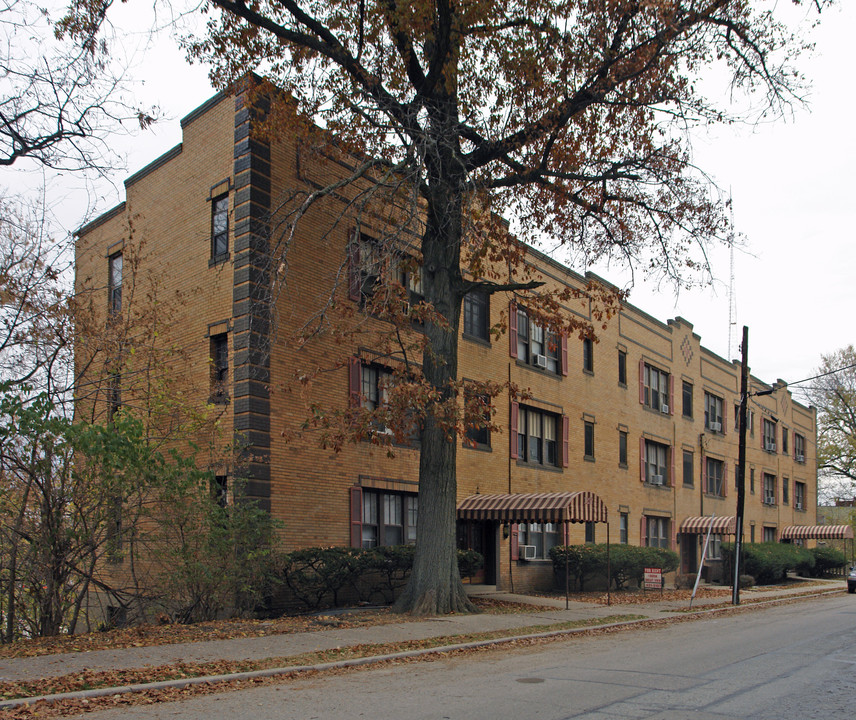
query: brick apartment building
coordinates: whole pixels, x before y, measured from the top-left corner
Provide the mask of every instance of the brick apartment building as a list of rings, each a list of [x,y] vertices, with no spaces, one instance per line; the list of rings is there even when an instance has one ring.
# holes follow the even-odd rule
[[[330,312],[353,313],[356,286],[346,280],[353,231],[333,201],[310,210],[288,255],[288,280],[276,295],[273,325],[262,304],[269,261],[261,231],[285,188],[313,185],[313,176],[326,172],[286,137],[265,143],[250,138],[250,116],[240,97],[220,93],[183,119],[183,142],[126,180],[126,201],[79,230],[76,255],[78,289],[91,288],[107,312],[121,311],[130,255],[134,256],[137,296],[141,298],[144,273],[157,278],[162,292],[180,291],[184,298],[162,340],[185,349],[187,379],[198,388],[199,401],[222,404],[224,426],[247,445],[241,476],[247,479],[243,491],[283,522],[282,541],[287,549],[319,545],[390,544],[414,541],[418,511],[418,446],[402,444],[390,458],[385,448],[369,442],[346,445],[337,453],[321,448],[317,431],[291,435],[312,402],[328,410],[381,401],[385,365],[372,348],[371,330],[379,321],[365,318],[367,334],[347,347],[323,336],[302,344],[284,341],[292,329],[317,321],[317,309],[332,290],[338,301]],[[474,429],[457,451],[459,544],[485,553],[484,582],[518,589],[551,583],[548,551],[566,531],[571,542],[609,541],[672,548],[680,553],[682,571],[695,571],[710,515],[715,516],[711,557],[734,530],[739,367],[704,348],[690,323],[680,317],[664,323],[627,303],[598,334],[598,341],[549,338],[509,297],[473,294],[464,301],[458,375],[465,379],[498,379],[529,389],[529,399],[512,402],[507,394],[493,402],[500,433]],[[816,525],[816,411],[795,401],[785,386],[768,395],[752,398],[747,445],[745,541],[777,541]],[[526,258],[549,283],[580,288],[591,280],[532,250]],[[232,469],[217,474],[217,484],[229,492]],[[503,317],[508,319],[505,336],[488,332]],[[315,379],[302,389],[290,382],[302,373]],[[579,304],[567,309],[588,318],[591,308]],[[773,386],[751,377],[753,391]]]

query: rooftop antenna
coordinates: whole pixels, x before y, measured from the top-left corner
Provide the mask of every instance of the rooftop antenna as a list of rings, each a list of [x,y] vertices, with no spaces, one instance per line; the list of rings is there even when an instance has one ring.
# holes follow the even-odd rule
[[[729,189],[730,227],[728,241],[730,256],[730,269],[728,299],[729,306],[728,315],[728,336],[727,357],[730,361],[734,357],[733,336],[733,330],[736,325],[735,277],[734,252],[735,235],[734,232],[734,224],[733,201],[731,191],[731,186]]]

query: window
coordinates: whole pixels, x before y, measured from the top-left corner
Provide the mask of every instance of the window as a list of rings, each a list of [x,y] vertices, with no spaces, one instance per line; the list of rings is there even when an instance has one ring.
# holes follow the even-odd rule
[[[715,432],[724,432],[723,417],[723,399],[705,391],[705,429]]]
[[[753,522],[750,527],[750,541],[751,543],[755,543],[756,537],[756,527]]]
[[[590,421],[584,421],[584,454],[586,459],[593,460],[595,455],[594,446],[594,423]]]
[[[776,542],[776,527],[762,527],[762,542],[769,543]]]
[[[692,419],[693,415],[693,385],[686,381],[682,381],[682,413],[683,417]]]
[[[583,371],[587,373],[593,373],[593,341],[589,338],[583,338]]]
[[[211,498],[219,507],[224,508],[228,505],[228,477],[224,475],[214,475],[210,483],[210,492]]]
[[[212,260],[217,260],[224,259],[228,254],[228,243],[229,221],[228,215],[229,203],[229,199],[228,194],[223,194],[213,199],[211,203],[211,256]]]
[[[794,481],[794,508],[797,510],[806,510],[806,486],[804,482]]]
[[[683,485],[690,487],[694,486],[694,455],[692,451],[683,450]]]
[[[485,394],[478,393],[471,388],[466,387],[464,395],[465,401],[465,422],[466,426],[465,435],[469,447],[490,447],[490,434],[489,429],[491,416],[490,397]]]
[[[754,468],[750,468],[750,492],[751,494],[755,494],[755,470]]]
[[[721,552],[722,536],[721,534],[716,534],[712,533],[709,538],[707,558],[711,560],[718,560],[722,558]]]
[[[794,458],[797,462],[804,463],[805,461],[805,436],[795,433],[794,434]]]
[[[776,478],[773,474],[763,473],[763,503],[767,505],[776,505]]]
[[[776,422],[766,419],[762,419],[762,429],[763,433],[762,437],[763,449],[768,452],[776,452],[777,445],[776,444]]]
[[[706,457],[705,462],[706,477],[705,490],[706,494],[721,497],[725,497],[725,484],[724,480],[725,468],[725,464],[720,460],[714,458]]]
[[[754,410],[750,409],[747,412],[747,424],[750,436],[754,437],[755,428],[755,424],[754,422],[755,418],[755,414]]]
[[[386,404],[387,400],[387,387],[390,377],[389,371],[378,366],[372,365],[361,365],[361,386],[362,406],[372,410]]]
[[[734,431],[739,433],[739,420],[740,404],[734,404]]]
[[[789,453],[788,432],[787,428],[783,427],[781,435],[782,440],[781,442],[782,448],[781,452],[786,455]]]
[[[644,440],[644,476],[645,482],[654,485],[670,485],[667,469],[667,462],[668,446],[649,440]]]
[[[627,352],[620,350],[618,352],[618,381],[621,386],[626,387],[627,385]]]
[[[123,262],[123,254],[120,252],[110,256],[108,260],[108,306],[110,314],[115,315],[120,314],[122,307]]]
[[[643,387],[643,404],[655,410],[665,413],[669,413],[670,409],[669,405],[670,401],[669,393],[670,379],[670,375],[648,364],[644,364],[642,377]]]
[[[595,523],[591,521],[587,521],[585,524],[585,544],[593,544],[596,542],[595,537]]]
[[[555,523],[521,523],[518,527],[518,541],[519,545],[526,545],[535,547],[534,554],[535,559],[549,559],[549,553],[550,549],[558,544],[559,538],[559,525]],[[522,550],[519,555],[523,556]]]
[[[520,460],[526,462],[554,466],[559,466],[559,459],[557,437],[558,426],[562,426],[564,434],[564,421],[560,416],[534,408],[520,407],[516,430],[518,440],[516,457]],[[512,419],[515,414],[512,410]]]
[[[418,513],[418,498],[415,494],[382,492],[374,490],[362,489],[362,548],[371,548],[381,546],[398,545],[415,542],[416,536],[416,521]]]
[[[107,519],[106,540],[106,546],[108,562],[115,563],[120,563],[124,560],[123,547],[123,501],[122,497],[118,495],[113,495],[109,501],[109,515]]]
[[[228,401],[229,375],[228,352],[228,337],[225,333],[210,336],[210,353],[211,369],[210,386],[212,403],[224,403]]]
[[[627,444],[628,434],[626,431],[619,431],[619,466],[626,468],[628,465]]]
[[[787,477],[783,477],[782,482],[782,504],[786,506],[789,502],[789,480]]]
[[[485,291],[474,290],[465,295],[463,303],[463,334],[487,341],[489,340],[489,296]]]
[[[512,305],[511,315],[512,321],[510,331],[510,354],[526,364],[558,374],[567,374],[567,344],[566,337],[546,330],[530,320],[525,310]]]
[[[628,544],[628,513],[621,512],[619,516],[619,542],[622,544]]]
[[[646,516],[646,527],[645,544],[649,547],[669,548],[669,519],[660,517]]]

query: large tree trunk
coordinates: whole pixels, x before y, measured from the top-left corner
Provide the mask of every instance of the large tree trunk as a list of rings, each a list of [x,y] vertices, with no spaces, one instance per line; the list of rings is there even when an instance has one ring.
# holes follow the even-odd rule
[[[444,131],[456,121],[457,115],[453,102],[436,108],[432,125],[435,154],[429,160],[426,227],[422,241],[423,285],[426,300],[444,323],[425,322],[426,344],[423,356],[423,374],[425,379],[439,394],[441,401],[428,409],[421,437],[417,539],[413,569],[406,589],[395,605],[395,609],[417,615],[441,614],[472,611],[476,609],[466,596],[457,565],[456,532],[456,509],[457,491],[456,464],[457,436],[454,430],[454,419],[442,417],[443,401],[452,400],[455,392],[453,384],[457,379],[458,331],[463,287],[460,266],[462,223],[462,165],[457,148],[445,139],[454,135]]]

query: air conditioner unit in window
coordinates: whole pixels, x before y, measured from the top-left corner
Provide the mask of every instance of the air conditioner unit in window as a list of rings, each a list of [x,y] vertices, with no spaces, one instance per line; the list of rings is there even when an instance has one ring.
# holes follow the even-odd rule
[[[797,454],[795,457],[796,461],[799,462],[805,462],[805,456],[801,454]]]
[[[547,359],[545,355],[537,354],[533,358],[533,363],[536,367],[543,368],[547,368]]]
[[[531,545],[519,545],[519,558],[525,560],[531,560],[536,559],[536,547]]]
[[[650,477],[649,482],[653,485],[664,485],[664,475],[654,475]]]
[[[716,432],[721,432],[722,430],[722,426],[721,422],[713,421],[711,421],[709,425],[710,425],[709,429]]]
[[[775,452],[776,450],[776,444],[773,442],[767,442],[765,445],[765,449],[770,452]]]
[[[661,412],[665,414],[668,414],[669,412],[669,406],[666,404],[662,404],[661,407]]]

